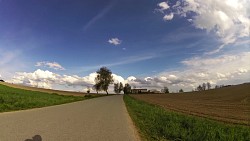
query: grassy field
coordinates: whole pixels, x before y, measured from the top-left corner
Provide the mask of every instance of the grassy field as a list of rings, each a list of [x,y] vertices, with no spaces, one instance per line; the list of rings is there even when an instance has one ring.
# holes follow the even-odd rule
[[[128,111],[131,117],[139,131],[140,135],[141,135],[143,140],[156,141],[174,140],[199,141],[214,141],[218,140],[223,141],[250,141],[250,127],[223,123],[216,121],[211,120],[204,118],[188,115],[182,114],[164,109],[162,107],[151,104],[145,102],[131,97],[125,94],[124,99]]]
[[[246,125],[250,126],[250,83],[216,89],[209,90],[198,92],[193,92],[173,94],[143,94],[131,95],[132,97],[148,102],[152,104],[158,105],[168,110],[176,111],[182,113],[204,117],[230,123]]]
[[[13,84],[5,82],[0,82],[0,84],[11,87],[16,88],[27,90],[33,91],[37,91],[47,93],[56,93],[60,95],[70,95],[79,96],[83,96],[87,94],[85,93],[80,92],[66,91],[57,90],[49,89],[40,88],[25,86],[23,85]]]
[[[55,93],[54,94],[41,92],[36,91],[32,91],[15,88],[3,85],[0,84],[0,112],[5,112],[9,111],[22,110],[26,109],[42,107],[54,105],[62,104],[92,98],[97,96],[95,95],[91,97],[90,96],[86,97],[82,96],[71,96],[59,95]]]

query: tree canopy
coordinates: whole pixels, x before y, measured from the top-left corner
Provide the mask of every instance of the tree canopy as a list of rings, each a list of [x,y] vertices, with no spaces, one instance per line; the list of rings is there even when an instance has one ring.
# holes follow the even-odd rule
[[[105,67],[101,67],[96,73],[97,73],[97,75],[95,79],[95,83],[96,83],[94,86],[95,90],[100,91],[98,90],[102,90],[105,91],[108,95],[108,89],[109,85],[113,83],[114,82],[111,70],[109,70],[109,69]]]
[[[127,83],[126,83],[123,89],[124,93],[124,94],[128,94],[131,93],[131,86]]]
[[[166,94],[170,92],[169,91],[168,87],[164,87],[161,91],[163,91],[161,92]]]
[[[114,83],[114,92],[117,94],[121,93],[122,90],[123,92],[123,85],[120,81],[120,83]]]

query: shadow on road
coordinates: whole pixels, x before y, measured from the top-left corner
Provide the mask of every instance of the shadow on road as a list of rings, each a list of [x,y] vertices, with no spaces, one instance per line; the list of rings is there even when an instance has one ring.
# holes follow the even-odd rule
[[[36,135],[31,138],[33,139],[27,139],[24,141],[42,141],[42,137],[40,135]]]

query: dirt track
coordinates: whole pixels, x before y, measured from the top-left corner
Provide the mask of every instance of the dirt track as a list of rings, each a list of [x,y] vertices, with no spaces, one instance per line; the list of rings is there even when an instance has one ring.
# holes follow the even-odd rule
[[[0,141],[23,141],[27,139],[31,139],[33,136],[38,135],[42,137],[42,141],[130,141],[139,140],[139,139],[130,119],[123,101],[123,95],[117,95],[115,96],[110,96],[97,98],[73,103],[49,107],[44,108],[21,111],[5,113],[0,114],[0,136]]]
[[[184,93],[180,94],[146,94],[130,95],[136,98],[146,101],[153,104],[159,105],[169,110],[172,110],[187,114],[195,115],[209,118],[221,121],[232,123],[248,125],[250,126],[250,84],[242,84],[242,85],[227,87],[219,89],[215,89],[207,91],[197,92]]]

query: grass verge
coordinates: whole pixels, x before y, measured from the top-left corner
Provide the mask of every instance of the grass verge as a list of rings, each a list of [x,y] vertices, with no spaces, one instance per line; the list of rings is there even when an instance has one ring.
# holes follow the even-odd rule
[[[143,140],[156,141],[174,140],[197,141],[213,141],[217,140],[226,141],[250,141],[250,127],[244,126],[227,124],[203,118],[187,115],[176,113],[177,112],[168,111],[158,106],[146,103],[146,102],[138,100],[127,95],[124,95],[124,100],[128,111],[133,121],[138,129]]]
[[[43,107],[61,104],[72,102],[79,101],[96,97],[99,97],[97,96],[89,96],[85,97],[75,96],[67,96],[55,94],[51,94],[42,92],[32,91],[14,88],[3,85],[0,85],[0,112],[3,112],[21,110],[35,108]]]

